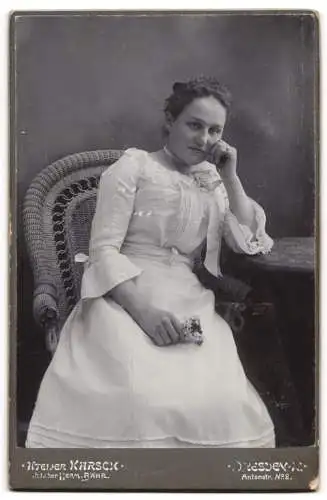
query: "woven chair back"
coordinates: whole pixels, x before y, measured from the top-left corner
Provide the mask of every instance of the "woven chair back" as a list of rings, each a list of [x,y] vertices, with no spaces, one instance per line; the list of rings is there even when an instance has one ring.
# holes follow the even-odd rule
[[[91,225],[95,209],[98,185],[101,173],[117,160],[123,152],[119,150],[102,150],[79,153],[64,157],[44,169],[34,180],[26,193],[23,214],[25,238],[34,276],[34,289],[43,291],[54,290],[59,311],[59,324],[62,325],[80,297],[80,287],[83,270],[83,264],[75,261],[75,255],[79,253],[88,253]]]

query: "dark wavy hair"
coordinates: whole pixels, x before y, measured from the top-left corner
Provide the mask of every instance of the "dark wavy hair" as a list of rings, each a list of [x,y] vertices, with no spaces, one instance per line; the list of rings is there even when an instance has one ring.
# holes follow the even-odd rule
[[[176,82],[173,86],[173,92],[165,101],[164,111],[167,118],[172,117],[174,121],[188,104],[189,104],[196,98],[212,96],[218,100],[226,109],[228,112],[232,100],[230,91],[214,77],[207,77],[201,76],[185,82]]]

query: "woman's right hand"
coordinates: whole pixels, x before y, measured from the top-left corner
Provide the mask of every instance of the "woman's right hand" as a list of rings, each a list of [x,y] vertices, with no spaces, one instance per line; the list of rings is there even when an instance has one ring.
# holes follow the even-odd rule
[[[163,346],[177,343],[184,340],[182,325],[175,315],[170,312],[148,305],[148,302],[137,289],[133,280],[129,280],[118,285],[110,291],[110,296],[129,313],[138,324],[157,346]]]
[[[152,307],[148,307],[140,312],[138,316],[138,324],[151,339],[156,346],[166,346],[171,344],[175,344],[182,341],[183,339],[182,323],[170,312]]]

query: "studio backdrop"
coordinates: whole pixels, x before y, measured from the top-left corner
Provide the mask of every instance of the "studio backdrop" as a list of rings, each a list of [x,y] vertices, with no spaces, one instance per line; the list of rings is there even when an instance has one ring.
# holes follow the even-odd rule
[[[224,139],[238,148],[239,175],[248,194],[264,207],[267,217],[267,231],[272,237],[293,236],[310,236],[314,235],[315,167],[314,143],[316,127],[315,108],[316,101],[315,44],[314,19],[309,16],[256,14],[156,14],[136,13],[126,15],[31,15],[16,18],[15,35],[15,64],[17,87],[15,91],[15,158],[17,173],[17,253],[18,348],[17,401],[19,422],[28,423],[40,381],[49,360],[45,354],[44,339],[34,322],[32,314],[33,280],[24,240],[21,211],[26,190],[35,176],[47,165],[68,154],[99,149],[123,149],[135,147],[152,151],[161,148],[164,99],[170,94],[173,82],[199,75],[213,75],[228,86],[234,97]]]

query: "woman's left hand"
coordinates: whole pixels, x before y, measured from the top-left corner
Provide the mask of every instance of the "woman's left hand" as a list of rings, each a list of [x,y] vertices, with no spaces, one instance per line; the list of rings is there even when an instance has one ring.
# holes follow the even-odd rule
[[[236,172],[237,164],[237,149],[231,146],[223,140],[218,140],[212,147],[207,157],[208,161],[216,165],[218,171],[223,181],[225,180],[229,180],[237,176]]]

